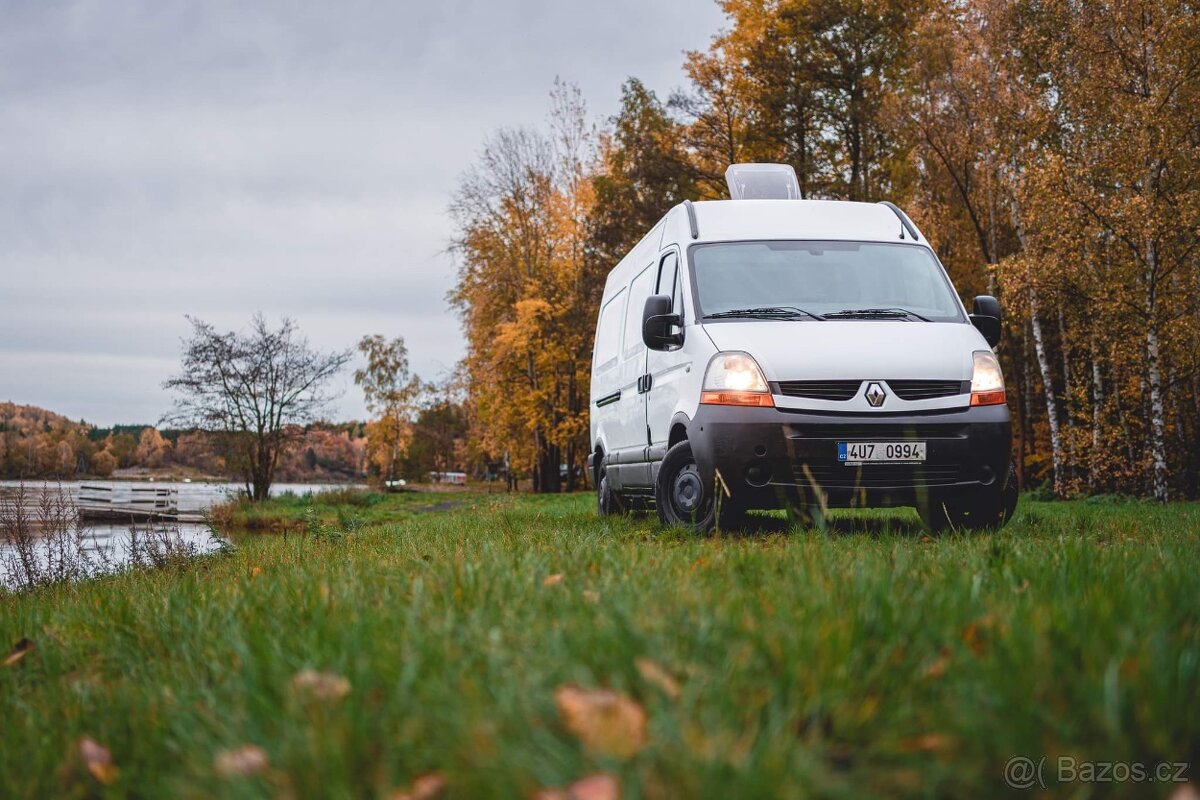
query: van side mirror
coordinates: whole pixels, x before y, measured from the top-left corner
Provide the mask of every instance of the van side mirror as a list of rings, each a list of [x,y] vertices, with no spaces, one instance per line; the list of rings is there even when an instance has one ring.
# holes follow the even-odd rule
[[[969,318],[971,322],[980,332],[990,346],[995,347],[1000,341],[1002,329],[1002,314],[1000,306],[995,297],[987,295],[975,296],[973,303],[973,311]]]
[[[644,306],[642,330],[644,344],[650,349],[662,351],[669,350],[683,345],[683,332],[672,330],[682,325],[681,315],[673,313],[673,301],[670,295],[654,295],[647,298]]]

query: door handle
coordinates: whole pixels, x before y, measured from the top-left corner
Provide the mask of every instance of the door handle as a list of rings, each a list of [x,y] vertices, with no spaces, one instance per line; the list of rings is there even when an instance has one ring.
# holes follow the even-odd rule
[[[639,394],[647,393],[651,390],[653,383],[653,378],[651,374],[645,374],[638,377],[637,390]]]

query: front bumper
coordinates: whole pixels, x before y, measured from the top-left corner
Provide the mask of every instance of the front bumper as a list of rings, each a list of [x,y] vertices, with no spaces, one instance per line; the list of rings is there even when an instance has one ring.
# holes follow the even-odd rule
[[[701,405],[687,432],[700,473],[708,489],[726,488],[732,501],[749,508],[779,508],[791,503],[820,501],[835,507],[912,505],[935,493],[941,497],[1003,484],[1009,468],[1011,433],[1009,411],[1006,405],[983,406],[920,414],[827,414],[767,408]],[[838,441],[926,441],[926,461],[920,465],[894,464],[847,466],[836,458]]]

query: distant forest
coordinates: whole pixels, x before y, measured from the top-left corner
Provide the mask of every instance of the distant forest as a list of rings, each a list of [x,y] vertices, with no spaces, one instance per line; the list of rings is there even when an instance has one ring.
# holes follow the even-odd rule
[[[80,477],[106,478],[147,474],[235,479],[217,442],[204,434],[170,429],[160,430],[151,425],[119,425],[109,428],[97,427],[38,407],[0,402],[0,477],[7,479],[74,479]],[[366,423],[354,421],[342,423],[319,423],[306,426],[300,438],[282,453],[276,479],[292,482],[355,481],[369,477],[378,470],[368,463]],[[433,447],[418,420],[414,428],[412,441],[399,465],[399,474],[410,480],[423,480],[435,462]]]

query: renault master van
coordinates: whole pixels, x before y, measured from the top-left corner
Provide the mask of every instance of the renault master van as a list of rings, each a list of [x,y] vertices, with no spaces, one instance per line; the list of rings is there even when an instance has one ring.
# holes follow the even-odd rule
[[[589,466],[597,489],[600,515],[654,506],[663,523],[710,531],[726,516],[752,509],[789,509],[805,521],[829,507],[914,506],[930,530],[1000,527],[1011,517],[1017,501],[1017,481],[1010,459],[1011,433],[1003,376],[994,349],[1001,336],[1001,311],[994,297],[976,297],[969,315],[927,240],[903,211],[889,203],[800,200],[794,171],[786,165],[733,165],[727,173],[732,200],[682,203],[669,211],[608,275],[599,311],[592,362]]]

